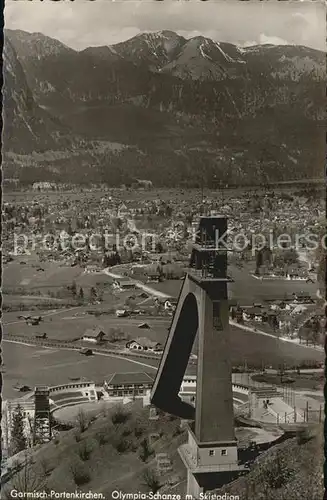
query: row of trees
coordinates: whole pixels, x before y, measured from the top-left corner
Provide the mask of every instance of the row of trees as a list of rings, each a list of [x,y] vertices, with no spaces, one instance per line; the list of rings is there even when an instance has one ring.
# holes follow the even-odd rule
[[[10,447],[9,451],[10,455],[15,455],[20,452],[24,450],[28,447],[28,442],[27,437],[25,431],[24,417],[22,409],[20,405],[18,405],[12,416],[12,422],[10,432],[11,436],[10,443]]]
[[[75,281],[73,281],[72,285],[68,287],[74,299],[80,301],[84,301],[85,297],[85,293],[83,288],[81,287],[78,289]],[[98,294],[98,293],[95,287],[91,287],[89,293],[89,300],[91,303],[99,299]]]

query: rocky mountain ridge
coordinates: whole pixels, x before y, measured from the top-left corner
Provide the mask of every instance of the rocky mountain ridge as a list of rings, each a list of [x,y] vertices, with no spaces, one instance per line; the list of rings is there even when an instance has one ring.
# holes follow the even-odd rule
[[[7,56],[4,62],[4,74],[8,81],[5,98],[9,128],[6,150],[23,154],[62,147],[58,138],[65,141],[66,148],[75,149],[78,145],[94,158],[87,170],[103,181],[112,179],[112,171],[121,171],[120,182],[125,176],[146,175],[159,185],[182,183],[186,175],[195,185],[199,180],[199,165],[208,182],[215,175],[227,182],[266,182],[269,178],[281,180],[320,176],[320,161],[324,148],[323,140],[325,54],[306,47],[265,45],[243,48],[198,36],[188,40],[171,31],[140,34],[124,42],[76,51],[59,42],[40,33],[31,34],[18,30],[5,30]],[[103,144],[119,143],[123,145],[120,151],[99,153],[99,141]],[[34,122],[38,115],[47,123],[41,135]],[[30,124],[30,130],[22,135],[13,132],[25,127]],[[23,100],[18,107],[14,97],[20,93]],[[66,176],[70,168],[67,163],[64,170]]]

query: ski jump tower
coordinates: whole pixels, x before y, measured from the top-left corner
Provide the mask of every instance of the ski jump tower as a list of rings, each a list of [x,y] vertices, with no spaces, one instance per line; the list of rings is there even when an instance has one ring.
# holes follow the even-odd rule
[[[34,404],[35,412],[34,416],[33,439],[33,445],[41,444],[50,441],[51,437],[51,421],[50,412],[49,389],[47,386],[40,386],[35,388],[34,397]]]
[[[222,486],[227,479],[242,470],[238,463],[238,452],[234,429],[234,423],[231,366],[229,346],[227,282],[232,281],[227,275],[227,249],[221,240],[227,240],[227,219],[223,217],[201,217],[196,238],[192,248],[189,271],[185,278],[151,394],[151,403],[164,411],[192,421],[188,428],[188,443],[179,447],[179,453],[188,471],[187,484],[187,494],[198,500],[200,493]],[[188,363],[194,341],[198,332],[198,343],[196,399],[195,407],[181,400],[178,395]]]

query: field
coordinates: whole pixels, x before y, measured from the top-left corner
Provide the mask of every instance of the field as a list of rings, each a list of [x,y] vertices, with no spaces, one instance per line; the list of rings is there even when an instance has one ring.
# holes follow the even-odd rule
[[[291,384],[294,389],[301,388],[299,389],[316,390],[322,390],[324,383],[324,373],[305,374],[305,373],[299,375],[295,373],[287,374],[293,381]],[[276,375],[271,374],[267,374],[261,375],[255,375],[251,378],[255,381],[261,382],[265,383],[269,385],[281,385],[281,377]]]
[[[77,417],[79,412],[83,411],[85,413],[90,417],[98,415],[99,413],[107,410],[116,404],[111,402],[105,401],[101,401],[100,403],[96,402],[91,402],[78,404],[78,405],[63,407],[53,412],[53,415],[55,419],[61,422],[65,422],[69,423],[72,422],[76,422]]]
[[[32,386],[40,384],[46,384],[53,385],[67,382],[70,377],[83,377],[96,381],[101,380],[110,373],[117,372],[130,372],[149,371],[153,373],[152,369],[134,361],[106,356],[101,356],[101,362],[98,355],[91,357],[85,357],[76,352],[69,350],[47,349],[32,347],[11,343],[4,341],[3,346],[5,366],[3,398],[17,398],[19,394],[11,388],[16,382]],[[255,365],[259,368],[263,365],[277,367],[282,363],[293,365],[304,362],[317,361],[324,362],[324,352],[314,349],[287,342],[283,342],[273,338],[231,327],[230,331],[231,349],[231,357],[234,365]],[[59,319],[57,325],[54,314],[52,328],[53,334],[62,338],[69,336],[73,337],[77,331],[70,328],[65,332],[62,325],[65,320]],[[163,342],[167,334],[162,326],[144,332],[152,338]],[[157,365],[155,360],[147,359],[141,361],[148,365]],[[140,336],[144,331],[136,328]],[[74,325],[74,321],[68,321],[70,325]],[[113,320],[118,324],[118,319]],[[19,324],[11,326],[19,327]],[[195,345],[194,353],[197,350]]]
[[[38,326],[28,326],[24,320],[17,319],[18,313],[16,312],[4,313],[3,317],[4,329],[4,334],[13,334],[26,336],[26,338],[40,335],[45,332],[49,339],[71,340],[82,337],[85,333],[87,329],[92,329],[95,327],[101,327],[105,333],[109,333],[111,329],[120,329],[131,338],[142,337],[145,335],[152,340],[163,343],[166,339],[168,329],[170,322],[170,318],[161,318],[138,316],[131,318],[117,318],[116,316],[104,314],[98,317],[86,312],[91,308],[83,307],[75,307],[77,308],[66,309],[41,313],[43,320]],[[151,327],[146,330],[141,329],[137,326],[145,322]],[[24,311],[23,315],[29,315],[29,311]],[[37,313],[31,311],[32,316]]]
[[[30,255],[23,255],[18,258],[16,256],[15,261],[5,264],[3,274],[3,280],[5,284],[5,288],[13,289],[14,288],[23,288],[32,291],[39,290],[45,293],[49,290],[54,290],[72,284],[72,281],[77,279],[84,271],[78,266],[73,267],[53,262],[41,262],[35,254]],[[40,267],[45,271],[36,271]],[[25,265],[20,263],[25,261]]]
[[[72,203],[78,201],[86,199],[99,200],[104,197],[117,196],[124,201],[130,200],[157,199],[174,202],[191,201],[189,200],[201,199],[201,191],[197,188],[189,188],[185,189],[179,188],[165,188],[146,190],[127,190],[116,188],[112,188],[107,190],[102,189],[89,191],[85,191],[80,190],[60,192],[51,191],[44,193],[31,190],[19,191],[12,191],[6,190],[4,194],[5,201],[11,203],[24,204],[33,201],[40,203],[67,201]],[[204,188],[204,195],[210,197],[222,197],[227,201],[229,197],[237,197],[246,194],[255,195],[266,195],[266,187],[252,186],[248,187],[239,187],[220,189],[214,189]],[[301,181],[291,182],[289,183],[279,183],[271,186],[275,194],[285,193],[289,194],[291,190],[303,189],[299,185]],[[318,180],[318,182],[312,182],[312,185],[319,184],[322,191],[323,189],[322,182]],[[308,185],[309,180],[305,179],[303,182]]]
[[[72,350],[45,349],[4,342],[3,346],[5,363],[3,398],[14,398],[21,395],[12,388],[17,383],[33,387],[39,384],[53,385],[68,382],[70,377],[83,377],[96,381],[101,381],[109,374],[117,371],[122,372],[155,371],[148,367],[157,363],[152,360],[143,360],[146,366],[130,360],[101,356],[87,358]],[[98,326],[109,334],[111,328],[118,328],[131,338],[145,336],[164,345],[171,319],[150,317],[118,318],[111,314],[103,314],[97,317],[88,313],[89,309],[111,310],[121,305],[132,292],[124,292],[116,295],[105,291],[104,302],[98,306],[83,306],[54,310],[42,311],[43,321],[37,326],[27,326],[26,322],[18,319],[19,312],[5,312],[3,316],[4,334],[17,334],[29,338],[46,333],[49,339],[71,340],[82,337],[86,330]],[[245,331],[233,326],[230,330],[231,348],[231,357],[234,366],[244,365],[261,367],[262,365],[278,367],[282,362],[291,365],[313,361],[323,361],[324,357],[321,351],[285,342],[255,333]],[[78,285],[86,289],[97,284],[110,282],[110,278],[103,274],[83,274],[82,268],[62,266],[57,263],[46,263],[44,272],[36,271],[32,259],[26,264],[12,263],[6,268],[4,277],[11,287],[22,287],[28,292],[37,290],[45,292],[70,285],[74,279]],[[262,282],[249,277],[247,270],[237,270],[236,282],[231,285],[231,296],[237,294],[249,302],[255,298],[275,293],[281,296],[287,290],[290,294],[294,289],[294,282]],[[175,281],[154,285],[161,289],[167,286],[174,286],[177,294],[182,281]],[[33,302],[33,296],[11,296],[17,300],[22,299],[26,305]],[[137,327],[143,320],[151,326],[146,331]],[[42,296],[37,296],[34,303],[42,301]],[[39,314],[31,310],[32,315]],[[197,353],[197,344],[193,351]],[[23,312],[28,315],[28,311]]]
[[[81,355],[77,352],[70,350],[62,350],[46,348],[41,348],[22,345],[9,342],[3,342],[3,354],[5,362],[4,371],[4,382],[2,390],[2,395],[3,399],[13,399],[21,396],[21,394],[13,389],[15,384],[29,385],[33,390],[35,385],[57,385],[69,382],[69,378],[81,377],[96,382],[102,382],[107,375],[117,372],[140,372],[145,371],[153,374],[155,370],[150,368],[128,360],[120,358],[116,358],[108,355],[104,356],[94,356],[86,357]],[[152,365],[151,360],[146,360],[146,365]]]
[[[4,339],[3,347],[5,363],[4,372],[4,398],[16,398],[21,394],[13,390],[13,386],[17,383],[33,387],[39,384],[53,385],[68,382],[69,378],[80,377],[101,382],[109,373],[120,372],[155,371],[150,367],[156,365],[157,361],[144,359],[144,364],[136,360],[97,355],[87,358],[71,350],[47,349],[16,344],[6,341],[6,334],[18,335],[29,338],[46,333],[49,339],[71,340],[81,338],[87,330],[99,326],[107,334],[112,328],[122,330],[128,337],[133,338],[145,336],[162,344],[166,341],[171,318],[137,316],[128,318],[117,318],[112,314],[113,310],[123,307],[127,299],[132,295],[138,296],[141,291],[112,292],[109,286],[113,279],[103,273],[85,274],[82,267],[50,261],[40,262],[36,254],[29,256],[21,256],[5,266],[3,277],[4,283],[4,303],[17,307],[23,303],[25,307],[23,314],[41,315],[44,319],[38,326],[28,326],[25,321],[17,318],[20,312],[3,312]],[[263,365],[276,367],[283,363],[294,366],[298,364],[325,360],[322,352],[313,348],[308,348],[230,326],[231,358],[234,366],[246,365],[259,367]],[[231,265],[230,272],[234,280],[229,286],[230,298],[246,306],[272,296],[282,298],[286,294],[304,290],[315,296],[317,288],[316,284],[288,281],[263,281],[255,279],[251,276],[254,264],[246,263],[242,269]],[[83,199],[87,197],[98,199],[108,195],[101,192],[94,193],[76,193],[61,195],[57,193],[42,194],[30,193],[15,194],[14,200],[17,204],[26,202],[26,197],[42,203],[42,199]],[[82,287],[87,300],[91,286],[103,289],[103,303],[96,305],[73,305],[71,293],[66,289],[75,281],[78,289]],[[182,284],[181,279],[156,284],[151,282],[151,287],[176,297]],[[167,190],[160,193],[162,199],[177,200],[190,199],[190,191],[183,194],[174,190]],[[142,199],[145,192],[119,192],[123,199],[133,198]],[[52,296],[53,303],[45,310],[48,293]],[[108,313],[95,316],[89,313],[90,309]],[[149,323],[150,328],[145,330],[138,327],[141,322]],[[41,303],[45,304],[43,311],[34,311]],[[158,193],[152,191],[147,197],[157,198]],[[54,309],[59,304],[67,306],[61,309]],[[196,343],[192,352],[197,353]]]
[[[295,292],[305,291],[315,297],[317,292],[317,283],[307,283],[303,281],[273,280],[259,280],[252,277],[251,273],[254,269],[254,263],[247,263],[241,270],[235,266],[230,266],[229,273],[235,282],[229,284],[229,299],[237,301],[242,305],[253,305],[254,302],[261,302],[265,299],[273,297],[282,299],[286,294],[290,295]],[[152,287],[174,297],[178,297],[179,292],[182,284],[181,280],[171,280],[160,283],[155,283],[151,284]]]

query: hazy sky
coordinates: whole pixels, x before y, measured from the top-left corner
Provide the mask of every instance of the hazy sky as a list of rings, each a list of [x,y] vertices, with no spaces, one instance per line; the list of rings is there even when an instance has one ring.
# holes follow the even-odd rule
[[[39,32],[59,40],[71,47],[79,50],[88,46],[109,45],[125,40],[141,32],[167,29],[175,31],[187,38],[201,34],[218,41],[224,41],[242,45],[249,45],[266,43],[279,44],[299,44],[326,51],[326,25],[325,8],[322,3],[309,1],[283,2],[242,2],[231,0],[223,0],[204,2],[193,0],[188,2],[167,0],[163,2],[151,2],[147,0],[114,2],[107,0],[98,0],[94,2],[83,0],[53,2],[49,1],[6,0],[4,16],[6,28],[25,30],[31,32]]]

